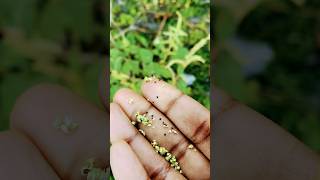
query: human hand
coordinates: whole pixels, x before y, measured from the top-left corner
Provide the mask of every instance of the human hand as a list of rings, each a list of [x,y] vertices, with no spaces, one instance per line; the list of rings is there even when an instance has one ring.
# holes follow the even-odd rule
[[[82,175],[81,172],[86,165],[86,161],[92,158],[95,158],[95,168],[100,169],[104,171],[108,163],[107,146],[107,125],[106,120],[108,116],[105,108],[100,108],[90,103],[62,87],[56,85],[42,84],[32,88],[19,97],[13,110],[11,118],[11,127],[9,131],[0,133],[0,171],[1,179],[16,180],[14,179],[38,180],[73,179],[77,180],[82,179],[87,179],[87,174]],[[70,129],[64,126],[55,127],[55,121],[60,120],[64,121],[68,119],[79,127],[75,129]],[[101,98],[105,103],[106,99],[106,85],[101,85]],[[101,83],[106,83],[106,79],[102,79]]]
[[[121,89],[115,95],[114,102],[110,104],[110,138],[111,142],[110,159],[111,167],[114,175],[117,180],[154,179],[195,179],[199,180],[206,179],[210,179],[210,112],[195,100],[182,93],[177,89],[161,80],[152,79],[143,84],[141,89],[142,96],[128,89]],[[174,169],[154,148],[150,143],[154,140],[161,146],[167,149],[169,153],[173,154],[176,158],[182,171],[182,175],[179,168]],[[140,116],[145,114],[151,122],[150,126],[137,122],[137,112]],[[163,156],[168,156],[166,152]]]

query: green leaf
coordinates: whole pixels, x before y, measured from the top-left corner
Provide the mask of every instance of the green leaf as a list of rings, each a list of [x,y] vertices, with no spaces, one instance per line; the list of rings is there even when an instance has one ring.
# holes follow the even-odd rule
[[[157,63],[151,63],[153,64],[148,64],[144,66],[143,72],[148,76],[154,75],[164,78],[170,78],[171,76],[171,74],[169,70]]]
[[[191,94],[191,90],[190,87],[188,87],[184,80],[180,79],[177,81],[177,85],[178,89],[179,89],[186,94],[189,94],[187,95]]]
[[[121,70],[122,73],[128,74],[132,73],[137,74],[140,72],[139,63],[140,62],[136,61],[130,60],[132,61],[125,61],[125,62],[122,67]]]
[[[147,49],[142,48],[138,50],[138,54],[137,56],[138,60],[139,60],[146,64],[154,62],[153,61],[153,55],[152,51]]]
[[[148,41],[144,36],[137,34],[135,35],[137,36],[135,36],[138,41],[145,47],[148,47]]]
[[[123,53],[121,53],[121,51],[117,49],[111,49],[110,53],[111,61],[110,63],[112,71],[113,70],[120,71],[122,65],[123,59]]]
[[[178,49],[172,57],[172,59],[184,59],[187,54],[188,54],[189,50],[188,49],[184,47],[182,47],[178,48]]]

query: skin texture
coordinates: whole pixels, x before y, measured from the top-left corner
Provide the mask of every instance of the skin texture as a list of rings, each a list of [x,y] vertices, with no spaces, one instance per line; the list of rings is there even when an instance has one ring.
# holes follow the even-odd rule
[[[208,111],[195,101],[163,82],[144,84],[141,89],[142,95],[137,94],[127,89],[122,89],[117,93],[113,103],[109,105],[106,91],[108,90],[102,77],[100,95],[105,108],[101,109],[93,105],[66,89],[56,85],[44,84],[36,86],[28,90],[18,98],[11,117],[11,127],[9,131],[0,133],[0,174],[3,179],[49,179],[87,179],[78,172],[88,158],[96,157],[98,161],[98,166],[102,168],[107,167],[109,155],[106,140],[109,139],[107,132],[110,122],[110,140],[112,144],[110,149],[111,167],[117,180],[134,179],[209,179],[210,158],[214,163],[214,174],[211,174],[211,178],[220,180],[239,179],[253,180],[257,179],[296,180],[300,179],[311,180],[319,178],[320,165],[318,155],[313,152],[292,136],[273,123],[268,119],[249,108],[231,99],[225,94],[217,89],[213,90],[213,110],[211,117],[214,121],[210,123],[210,115]],[[137,109],[142,112],[148,110],[153,114],[155,119],[161,118],[169,125],[174,127],[177,131],[177,135],[167,134],[165,139],[163,134],[168,131],[157,120],[154,125],[158,127],[153,131],[142,126],[138,127],[145,130],[146,136],[141,135],[138,131],[130,122],[134,117],[134,113]],[[149,141],[155,138],[165,147],[174,151],[177,156],[184,171],[183,175],[172,169],[166,161],[154,151]],[[74,120],[79,124],[79,128],[71,135],[66,135],[53,127],[53,123],[57,115],[65,114],[71,114]],[[210,154],[210,124],[214,125],[212,150],[215,154]],[[194,144],[196,151],[185,148],[189,144]],[[133,104],[128,104],[128,97],[134,97]]]
[[[138,158],[127,143],[123,141],[119,141],[112,144],[110,151],[110,162],[114,172],[114,177],[117,179],[127,179],[134,180],[149,179],[146,172],[144,168],[141,164]],[[134,169],[134,171],[131,170]],[[122,168],[125,167],[127,168]]]

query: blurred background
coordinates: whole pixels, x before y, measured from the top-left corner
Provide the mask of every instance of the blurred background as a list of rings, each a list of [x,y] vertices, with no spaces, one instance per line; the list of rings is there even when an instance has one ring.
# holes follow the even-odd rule
[[[216,0],[213,9],[214,13],[215,39],[215,71],[213,76],[217,85],[236,98],[268,117],[287,130],[314,150],[320,152],[320,39],[320,1],[316,0],[244,0],[232,1]]]
[[[18,96],[33,85],[44,82],[57,83],[69,88],[74,92],[97,104],[101,104],[98,98],[98,85],[99,77],[102,72],[103,64],[106,60],[108,43],[107,26],[108,10],[107,6],[108,2],[103,0],[1,0],[0,3],[0,131],[7,129],[11,110]]]
[[[177,0],[173,1],[163,0],[130,0],[126,1],[114,0],[111,3],[112,10],[110,16],[110,70],[111,74],[110,79],[110,100],[119,88],[127,87],[139,92],[141,84],[145,77],[154,75],[177,87],[185,93],[191,96],[209,108],[210,104],[209,93],[210,83],[210,76],[209,72],[210,62],[210,2],[202,0]]]

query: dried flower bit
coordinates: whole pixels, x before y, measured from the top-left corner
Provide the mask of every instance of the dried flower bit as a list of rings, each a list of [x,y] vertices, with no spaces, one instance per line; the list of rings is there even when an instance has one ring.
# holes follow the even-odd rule
[[[168,128],[168,125],[164,122],[162,122],[163,127]]]
[[[160,147],[159,150],[160,155],[162,155],[162,156],[166,154],[168,151],[166,148],[162,147]]]
[[[135,121],[131,121],[131,124],[135,126],[137,122]]]
[[[152,125],[152,121],[146,117],[146,114],[142,115],[138,112],[137,112],[135,116],[136,116],[137,122],[141,123],[146,126],[151,127]]]
[[[154,147],[159,144],[155,141],[157,140],[153,140],[151,143],[152,146]]]
[[[103,180],[107,179],[107,174],[106,170],[99,168],[95,166],[95,159],[91,158],[86,161],[85,164],[81,170],[81,175],[83,176],[87,176],[87,180],[95,180],[99,179]]]
[[[141,129],[139,129],[139,131],[144,137],[146,135],[144,131]]]
[[[188,147],[188,149],[194,149],[194,147],[191,143]]]
[[[144,81],[148,83],[150,82],[154,82],[155,83],[160,80],[155,76],[153,75],[150,77],[146,77],[145,76]]]
[[[172,131],[174,134],[178,134],[176,130],[173,129]]]
[[[64,133],[67,134],[73,133],[74,132],[78,129],[79,125],[79,124],[73,121],[71,117],[66,115],[66,116],[63,117],[65,118],[58,118],[54,121],[53,126],[57,129],[58,129]]]
[[[133,104],[134,100],[133,98],[130,98],[128,102],[129,104]]]

